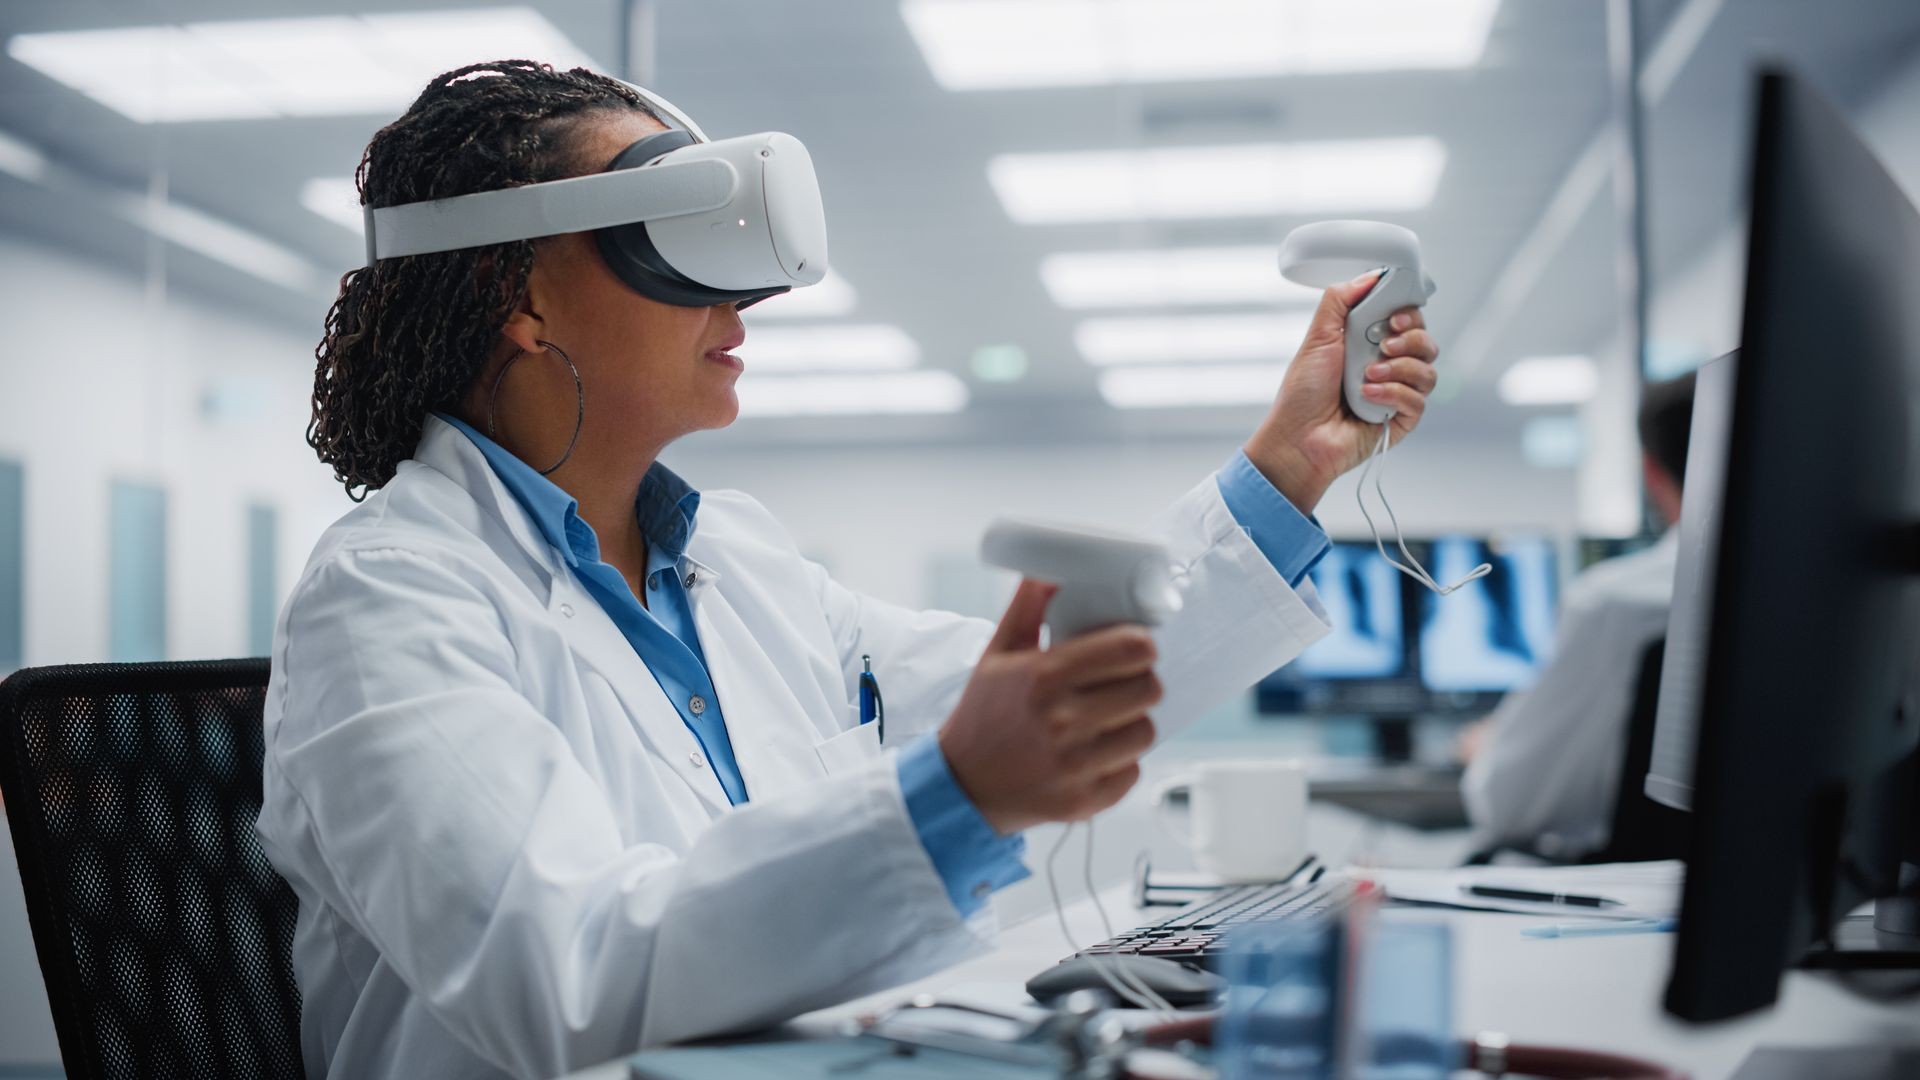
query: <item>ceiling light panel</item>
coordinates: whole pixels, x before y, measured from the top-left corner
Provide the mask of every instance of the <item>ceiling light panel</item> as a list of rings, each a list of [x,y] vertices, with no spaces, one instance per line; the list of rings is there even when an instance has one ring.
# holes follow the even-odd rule
[[[1506,404],[1521,406],[1561,405],[1577,404],[1591,399],[1599,387],[1599,373],[1593,359],[1580,355],[1530,357],[1516,361],[1502,375],[1498,384],[1498,394]]]
[[[745,342],[737,351],[749,372],[883,370],[898,370],[914,367],[921,357],[917,343],[897,326],[886,324],[757,327],[750,329]]]
[[[963,381],[951,372],[937,370],[859,375],[800,375],[756,377],[750,373],[736,384],[742,415],[759,417],[954,413],[965,409],[970,395]]]
[[[1444,143],[1427,136],[1397,138],[1102,151],[1002,154],[989,160],[989,181],[1011,219],[1026,224],[1185,219],[1358,211],[1411,211],[1431,203],[1447,158]]]
[[[1122,409],[1177,408],[1267,404],[1274,399],[1285,371],[1285,364],[1238,364],[1202,366],[1163,366],[1113,369],[1100,373],[1099,393],[1110,406]]]
[[[364,226],[363,214],[354,180],[350,178],[329,177],[311,179],[302,186],[300,201],[307,210],[352,232],[357,236],[362,234]]]
[[[835,317],[851,313],[857,302],[857,293],[846,279],[830,268],[824,278],[818,283],[773,296],[757,303],[743,312],[743,316],[750,324],[766,319]]]
[[[1273,303],[1285,306],[1317,305],[1323,291],[1290,283],[1279,275],[1277,246],[1241,246],[1175,249],[1065,253],[1046,256],[1039,267],[1043,284],[1060,307],[1076,310],[1116,307],[1173,306]]]
[[[8,55],[140,123],[199,121],[269,117],[393,113],[405,108],[433,76],[480,58],[526,57],[549,61],[557,67],[592,66],[593,61],[538,13],[529,8],[495,8],[373,15],[201,22],[179,25],[23,34],[7,39]]]
[[[1295,353],[1310,322],[1310,312],[1299,313],[1096,318],[1083,321],[1075,328],[1075,342],[1085,361],[1096,366],[1185,363],[1220,361],[1281,361]]]
[[[902,16],[940,86],[956,91],[1411,70],[1462,69],[1480,62],[1499,0],[902,0]]]

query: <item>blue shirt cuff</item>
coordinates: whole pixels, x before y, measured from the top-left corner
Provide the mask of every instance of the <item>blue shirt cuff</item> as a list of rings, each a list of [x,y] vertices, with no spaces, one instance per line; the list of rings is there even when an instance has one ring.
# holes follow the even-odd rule
[[[935,737],[929,735],[911,742],[897,755],[898,775],[909,816],[954,905],[964,919],[980,909],[994,891],[1030,876],[1021,860],[1026,846],[1022,836],[1003,837],[997,834],[957,784]]]
[[[1297,588],[1330,549],[1330,541],[1317,522],[1300,513],[1255,466],[1242,450],[1217,475],[1218,487],[1229,511],[1276,570],[1292,586]]]

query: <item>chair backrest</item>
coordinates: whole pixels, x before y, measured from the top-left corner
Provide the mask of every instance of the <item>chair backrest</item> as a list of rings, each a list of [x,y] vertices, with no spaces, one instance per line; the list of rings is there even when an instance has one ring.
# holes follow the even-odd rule
[[[1657,803],[1644,793],[1644,780],[1650,768],[1657,719],[1659,690],[1665,646],[1665,637],[1654,640],[1643,651],[1622,752],[1622,766],[1611,818],[1609,839],[1604,847],[1582,859],[1590,863],[1644,861],[1684,858],[1692,816]]]
[[[269,668],[265,658],[229,661],[93,665],[21,670],[0,684],[0,786],[14,838],[35,946],[48,991],[65,1068],[70,1077],[300,1077],[299,998],[290,963],[297,899],[265,859],[253,827],[262,799],[262,712]]]

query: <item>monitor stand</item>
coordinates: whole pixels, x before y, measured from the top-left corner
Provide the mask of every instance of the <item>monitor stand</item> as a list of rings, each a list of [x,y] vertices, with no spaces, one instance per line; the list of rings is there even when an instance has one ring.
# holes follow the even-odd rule
[[[1372,719],[1375,755],[1379,761],[1389,764],[1406,764],[1412,762],[1414,757],[1413,717],[1407,716],[1377,716]]]
[[[1835,929],[1830,942],[1818,945],[1802,958],[1800,967],[1817,970],[1892,970],[1911,971],[1920,968],[1920,866],[1903,862],[1899,872],[1899,884],[1894,895],[1876,900],[1872,914],[1858,914],[1842,919]]]

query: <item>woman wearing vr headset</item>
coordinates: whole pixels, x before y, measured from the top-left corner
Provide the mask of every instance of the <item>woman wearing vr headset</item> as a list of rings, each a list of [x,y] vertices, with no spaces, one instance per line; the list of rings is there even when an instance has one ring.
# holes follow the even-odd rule
[[[1117,801],[1138,778],[1137,758],[1163,733],[1289,660],[1326,630],[1305,575],[1327,543],[1308,515],[1331,480],[1364,459],[1375,435],[1341,406],[1342,325],[1369,282],[1329,290],[1270,413],[1237,456],[1166,511],[1159,524],[1186,576],[1185,610],[1151,638],[1140,627],[1111,627],[1040,649],[1047,588],[1025,581],[999,624],[907,610],[849,591],[805,559],[763,507],[738,492],[697,492],[656,460],[678,437],[735,419],[742,306],[824,273],[824,234],[806,151],[787,135],[710,141],[669,105],[609,77],[508,60],[445,73],[368,146],[357,177],[369,218],[369,265],[346,275],[319,348],[310,442],[361,504],[324,534],[281,616],[274,643],[260,830],[269,856],[300,898],[295,947],[308,1071],[332,1076],[551,1076],[651,1044],[750,1028],[922,976],[979,949],[992,933],[989,894],[1022,876],[1022,829],[1086,818]],[[1402,312],[1367,396],[1398,409],[1398,433],[1411,431],[1434,384],[1435,347],[1413,310]],[[857,714],[864,655],[886,685],[884,734]]]

